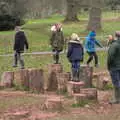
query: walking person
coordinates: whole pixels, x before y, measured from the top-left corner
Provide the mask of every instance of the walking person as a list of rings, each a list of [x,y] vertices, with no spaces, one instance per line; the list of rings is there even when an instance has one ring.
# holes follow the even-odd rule
[[[83,61],[84,53],[83,47],[81,43],[80,44],[80,40],[77,34],[75,33],[74,32],[71,36],[71,38],[68,44],[68,48],[67,57],[71,64],[72,77],[72,81],[80,82],[79,81],[79,74],[80,66],[80,62]]]
[[[62,25],[59,23],[55,24],[53,27],[52,25],[51,32],[52,30],[52,35],[50,39],[50,45],[52,46],[52,50],[54,54],[53,57],[53,58],[55,62],[55,64],[59,64],[59,55],[62,50],[63,52],[64,42],[64,37],[62,29]]]
[[[91,31],[87,37],[86,38],[85,43],[85,47],[87,52],[89,56],[89,59],[87,61],[87,65],[89,65],[89,64],[93,59],[94,57],[95,61],[95,67],[98,67],[98,56],[96,52],[96,48],[95,47],[96,45],[102,48],[102,45],[97,41],[95,37],[96,37],[96,32],[95,31]]]
[[[16,32],[15,37],[13,49],[14,49],[14,62],[13,67],[17,67],[18,62],[18,60],[20,64],[20,68],[23,69],[24,69],[24,62],[23,58],[21,54],[25,51],[24,50],[25,46],[27,50],[28,48],[28,44],[27,39],[25,35],[24,31],[21,30],[20,26],[16,26],[15,29]]]
[[[111,44],[108,50],[108,51],[107,66],[112,79],[112,81],[114,88],[114,99],[110,101],[111,104],[115,104],[120,103],[120,31],[118,31],[115,33],[116,41]]]

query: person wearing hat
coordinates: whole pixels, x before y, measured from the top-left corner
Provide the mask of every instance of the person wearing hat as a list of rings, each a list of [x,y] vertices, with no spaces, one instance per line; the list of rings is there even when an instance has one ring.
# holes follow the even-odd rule
[[[51,31],[52,31],[52,35],[50,39],[50,45],[52,46],[52,50],[54,53],[53,57],[55,61],[55,64],[58,64],[59,62],[59,53],[63,50],[64,44],[64,36],[62,30],[62,25],[58,23],[59,24],[54,24],[56,25],[52,26]]]
[[[15,51],[14,54],[14,62],[13,67],[17,67],[18,60],[20,63],[21,69],[24,69],[24,62],[23,58],[21,54],[25,51],[24,50],[25,46],[27,50],[29,46],[28,47],[28,42],[26,37],[24,31],[21,30],[20,26],[16,26],[15,29],[16,32],[15,37],[13,49]]]
[[[87,65],[89,65],[89,63],[93,60],[93,56],[95,60],[95,67],[98,67],[98,55],[97,57],[95,46],[97,45],[102,48],[102,45],[98,42],[100,41],[97,41],[95,37],[96,37],[96,32],[95,31],[91,31],[87,37],[86,36],[85,44],[85,48],[89,56],[89,59],[87,61]]]
[[[68,48],[67,57],[71,64],[71,67],[72,71],[71,69],[72,73],[72,81],[77,81],[75,82],[79,81],[79,73],[80,65],[80,61],[83,61],[84,54],[84,50],[82,44],[81,45],[80,40],[77,34],[75,33],[74,32],[71,36],[71,38],[68,44]]]
[[[111,104],[115,104],[120,103],[120,31],[116,31],[115,33],[116,41],[111,44],[108,50],[107,65],[112,81],[114,88],[114,99],[110,101]]]

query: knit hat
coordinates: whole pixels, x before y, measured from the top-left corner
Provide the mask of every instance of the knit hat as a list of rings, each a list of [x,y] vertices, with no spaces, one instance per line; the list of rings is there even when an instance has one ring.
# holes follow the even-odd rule
[[[89,34],[90,37],[95,37],[96,36],[96,32],[95,31],[91,31]]]
[[[115,34],[116,37],[120,37],[120,31],[116,31]]]

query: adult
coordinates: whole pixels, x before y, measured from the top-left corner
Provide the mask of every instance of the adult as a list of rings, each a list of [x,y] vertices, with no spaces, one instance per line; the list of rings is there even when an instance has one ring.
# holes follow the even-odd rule
[[[110,101],[111,104],[120,103],[120,31],[118,31],[115,33],[116,41],[111,44],[108,50],[108,54],[107,63],[108,69],[112,79],[112,81],[114,88],[114,99]]]

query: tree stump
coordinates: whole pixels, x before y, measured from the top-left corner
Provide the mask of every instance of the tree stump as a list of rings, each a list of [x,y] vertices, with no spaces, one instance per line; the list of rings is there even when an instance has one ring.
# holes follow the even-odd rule
[[[13,85],[14,76],[14,72],[6,71],[8,72],[4,72],[2,75],[0,85],[3,87],[12,87]]]
[[[48,85],[47,90],[50,91],[56,91],[58,88],[57,73],[62,73],[63,72],[63,68],[61,64],[52,64],[48,66],[48,83],[47,87]]]
[[[73,94],[74,98],[74,104],[80,104],[86,100],[86,95],[84,94],[78,93],[80,94]]]
[[[44,93],[44,73],[42,69],[29,69],[29,73],[28,71],[29,75],[29,87],[32,92]]]
[[[80,91],[81,94],[85,94],[87,97],[87,99],[92,100],[97,100],[97,89],[95,88],[84,88],[80,90]]]
[[[93,67],[88,66],[84,65],[81,65],[79,75],[79,79],[80,81],[84,81],[85,85],[84,86],[85,88],[89,88],[92,87],[92,80],[93,76],[92,78],[93,74]]]
[[[58,73],[57,75],[58,87],[58,91],[62,93],[62,92],[66,92],[67,90],[67,82],[70,81],[71,76],[70,73]]]
[[[80,81],[82,82],[75,82],[72,81],[68,82],[67,88],[68,94],[70,96],[71,96],[75,93],[80,93],[80,89],[83,88],[84,84],[84,82]]]
[[[28,70],[26,69],[22,70],[16,71],[14,73],[14,84],[18,86],[22,86],[28,88],[29,88],[29,79]]]
[[[44,108],[44,109],[51,110],[62,110],[63,108],[63,99],[61,99],[57,97],[53,98],[49,98],[45,101]]]

